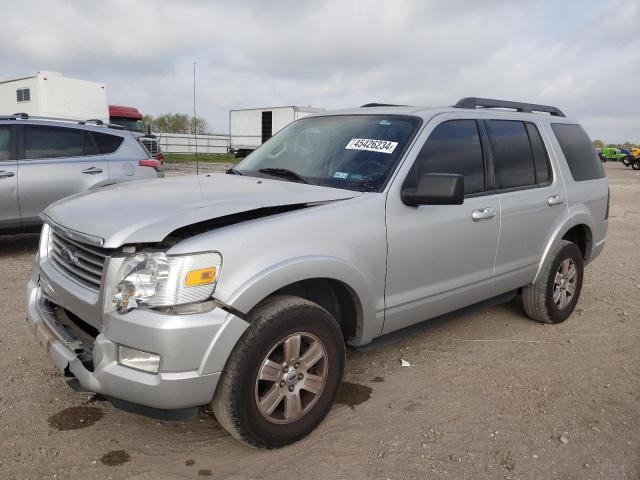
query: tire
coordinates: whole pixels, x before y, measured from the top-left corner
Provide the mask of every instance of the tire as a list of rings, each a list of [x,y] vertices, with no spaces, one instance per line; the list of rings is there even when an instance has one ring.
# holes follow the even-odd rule
[[[277,295],[264,300],[249,316],[250,325],[236,345],[228,360],[212,401],[212,409],[218,421],[233,437],[250,446],[261,448],[278,448],[292,443],[308,435],[324,418],[333,406],[343,376],[345,361],[345,344],[340,328],[329,312],[315,303],[299,297],[287,295]],[[286,349],[282,342],[286,340],[290,352],[294,352],[298,334],[300,336],[299,361],[285,362]],[[318,361],[308,360],[308,365],[304,366],[305,354],[312,351],[314,357],[324,354]],[[266,381],[258,378],[259,371],[265,372]],[[276,406],[270,414],[265,405]],[[301,403],[294,402],[296,394]],[[276,402],[281,394],[283,399]]]
[[[632,168],[635,170],[640,170],[640,159],[638,160],[637,160],[632,164]]]
[[[632,165],[632,160],[629,156],[625,156],[627,157],[622,158],[622,163],[623,163],[625,167],[630,167],[628,166]]]
[[[584,263],[581,251],[574,243],[562,240],[551,255],[545,265],[537,282],[522,289],[522,301],[525,312],[531,319],[550,324],[556,324],[565,321],[572,313],[579,298],[583,281]],[[567,280],[560,285],[556,285],[556,274],[560,272],[561,266],[565,267],[572,264],[575,269],[575,284]],[[559,292],[560,301],[558,305],[554,300],[554,292]],[[564,284],[567,293],[563,297],[562,290]],[[573,293],[569,296],[569,291],[573,285]],[[563,302],[564,298],[568,301]]]

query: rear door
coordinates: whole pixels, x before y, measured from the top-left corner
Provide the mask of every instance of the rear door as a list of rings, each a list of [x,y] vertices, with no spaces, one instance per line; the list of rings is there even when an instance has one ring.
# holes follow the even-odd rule
[[[501,210],[501,229],[496,261],[495,281],[497,290],[504,291],[531,283],[536,273],[544,250],[555,231],[567,216],[567,201],[563,182],[558,168],[553,168],[547,148],[540,129],[535,123],[516,120],[503,120],[485,120],[492,156],[495,175],[495,187],[500,196]]]
[[[18,196],[21,209],[23,225],[25,229],[40,223],[39,214],[51,203],[73,194],[85,191],[91,188],[107,184],[109,180],[109,169],[103,155],[99,153],[89,131],[77,128],[43,125],[23,125],[22,130],[22,138],[18,163]]]
[[[0,125],[0,230],[6,230],[21,229],[21,224],[17,189],[18,173],[16,155],[16,147],[17,127],[8,125]]]

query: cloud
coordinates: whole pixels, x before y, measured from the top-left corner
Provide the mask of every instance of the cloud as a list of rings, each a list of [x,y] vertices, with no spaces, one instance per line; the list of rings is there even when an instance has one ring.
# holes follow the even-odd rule
[[[640,5],[634,0],[553,2],[451,0],[447,2],[414,0],[329,1],[152,2],[148,1],[63,2],[23,0],[8,12],[0,35],[0,76],[12,78],[46,69],[61,71],[66,75],[107,82],[111,102],[134,105],[151,114],[192,111],[192,62],[197,62],[197,108],[215,131],[226,131],[229,108],[296,104],[340,108],[375,101],[430,105],[450,105],[463,96],[483,96],[553,104],[582,121],[591,135],[610,141],[640,141],[640,98],[636,84],[640,74],[640,37],[636,33],[640,20]]]

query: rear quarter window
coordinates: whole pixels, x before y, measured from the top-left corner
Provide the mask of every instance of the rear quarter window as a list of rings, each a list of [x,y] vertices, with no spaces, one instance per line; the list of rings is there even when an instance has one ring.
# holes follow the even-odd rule
[[[580,125],[568,124],[552,123],[551,127],[559,143],[570,170],[572,176],[575,181],[582,181],[595,179],[605,177],[604,169],[588,135]]]
[[[124,141],[123,137],[108,134],[99,132],[92,132],[92,134],[98,149],[101,154],[109,154],[115,152],[120,146]]]

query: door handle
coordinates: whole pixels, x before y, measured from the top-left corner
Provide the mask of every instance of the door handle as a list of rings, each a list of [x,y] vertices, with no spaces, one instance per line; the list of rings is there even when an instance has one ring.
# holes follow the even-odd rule
[[[564,201],[563,197],[560,195],[553,195],[548,197],[548,205],[551,206],[562,204]]]
[[[487,208],[473,210],[472,215],[472,220],[475,222],[483,221],[492,219],[496,214],[496,209],[489,207],[485,207]]]
[[[8,178],[13,177],[16,175],[12,172],[8,171],[0,171],[0,178]]]
[[[103,172],[104,171],[100,168],[96,167],[91,167],[81,171],[81,173],[86,174],[98,174]]]

